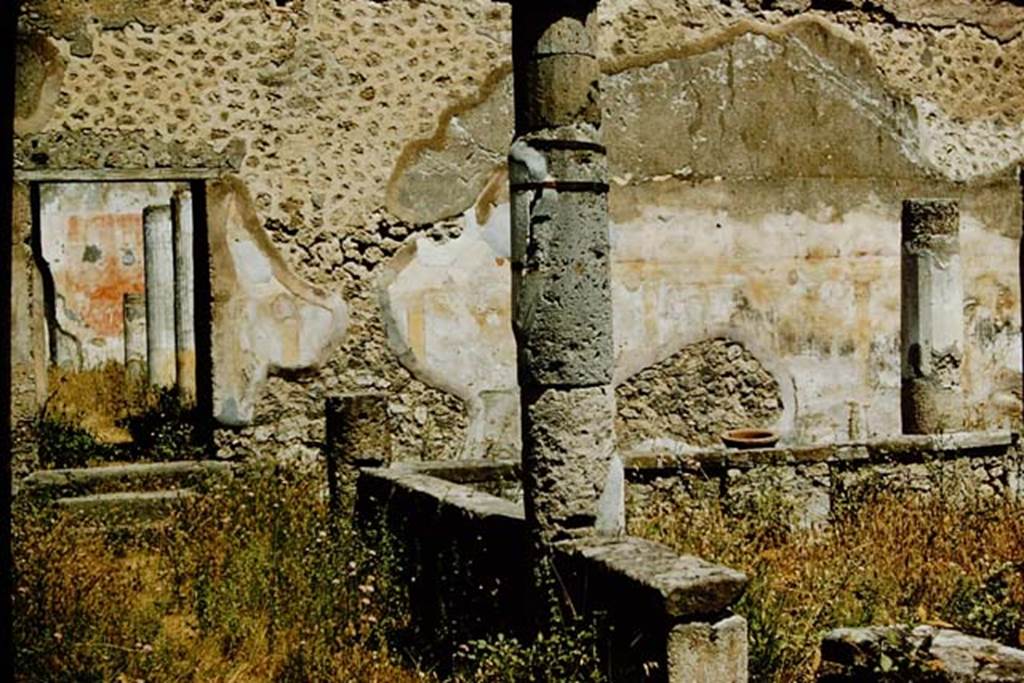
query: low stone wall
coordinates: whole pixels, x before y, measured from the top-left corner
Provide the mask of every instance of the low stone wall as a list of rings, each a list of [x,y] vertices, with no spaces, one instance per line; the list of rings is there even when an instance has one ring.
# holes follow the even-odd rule
[[[655,499],[669,499],[683,508],[717,497],[737,512],[761,504],[770,496],[776,502],[791,506],[798,523],[805,526],[826,522],[834,509],[846,502],[857,500],[874,491],[905,492],[941,491],[953,495],[1021,495],[1024,491],[1022,464],[1018,435],[1008,431],[896,437],[872,442],[811,447],[781,447],[743,451],[719,447],[680,454],[634,453],[624,455],[627,477],[627,505],[629,512],[643,510]]]
[[[360,471],[356,511],[361,526],[377,540],[391,552],[408,588],[415,640],[444,659],[446,649],[455,644],[499,634],[528,636],[534,621],[529,610],[531,590],[530,544],[522,504],[481,490],[513,482],[518,474],[510,463],[439,463]],[[746,586],[744,574],[691,556],[679,556],[663,545],[632,537],[587,537],[554,545],[553,558],[561,594],[575,613],[593,616],[605,625],[599,645],[605,671],[611,681],[739,683],[747,680],[746,621],[728,611]]]

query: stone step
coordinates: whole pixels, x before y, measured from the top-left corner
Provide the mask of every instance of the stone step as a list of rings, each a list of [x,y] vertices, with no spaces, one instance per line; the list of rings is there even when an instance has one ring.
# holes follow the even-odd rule
[[[125,524],[136,525],[142,523],[157,521],[171,512],[175,506],[186,500],[197,497],[197,493],[190,489],[167,490],[138,492],[116,492],[57,498],[54,502],[58,508],[82,517],[87,517],[105,524]]]
[[[156,491],[199,486],[217,479],[230,477],[235,467],[233,463],[218,461],[177,461],[154,463],[139,463],[68,469],[39,470],[24,478],[18,486],[18,493],[41,497],[66,498],[95,494],[125,492]]]

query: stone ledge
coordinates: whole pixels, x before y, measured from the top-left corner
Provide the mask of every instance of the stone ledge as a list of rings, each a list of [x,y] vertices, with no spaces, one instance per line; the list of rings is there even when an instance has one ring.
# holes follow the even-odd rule
[[[732,605],[745,588],[747,577],[740,572],[690,556],[681,556],[665,546],[639,538],[629,537],[609,538],[593,536],[557,544],[556,563],[594,586],[605,585],[616,603],[626,594],[633,596],[623,604],[648,610],[651,616],[675,621],[722,613]],[[423,523],[432,518],[442,527],[446,519],[479,524],[478,534],[481,541],[508,542],[523,540],[527,534],[523,505],[426,473],[458,470],[458,465],[417,464],[360,470],[360,497],[374,499],[377,506],[395,506]],[[497,463],[475,463],[466,470],[478,473],[509,471],[508,465]]]
[[[171,484],[193,483],[219,476],[229,477],[238,467],[232,462],[208,460],[204,461],[180,461],[149,463],[136,463],[121,465],[107,465],[94,467],[39,470],[28,475],[18,483],[18,493],[35,495],[48,493],[89,492],[101,487],[115,485],[129,489],[159,481],[166,487]]]
[[[682,453],[634,452],[622,454],[627,472],[635,476],[649,476],[661,473],[720,471],[730,469],[749,469],[760,466],[807,465],[820,463],[841,464],[870,464],[900,462],[919,462],[930,458],[983,457],[1018,446],[1019,434],[1005,431],[969,432],[929,435],[908,435],[863,442],[815,446],[776,447],[763,449],[739,450],[716,447]]]
[[[691,556],[679,555],[661,544],[634,537],[610,538],[589,537],[557,544],[557,550],[573,565],[601,583],[615,583],[616,589],[610,593],[615,600],[625,604],[646,605],[670,620],[681,620],[722,613],[735,603],[746,587],[747,577],[741,572]]]
[[[432,476],[451,482],[461,484],[468,484],[501,481],[518,481],[520,476],[520,465],[518,461],[510,460],[458,460],[456,461],[440,461],[416,463],[396,463],[391,469]]]
[[[383,494],[392,499],[399,490],[403,490],[414,498],[432,500],[439,512],[456,512],[482,518],[491,517],[503,517],[524,523],[525,517],[522,506],[505,499],[479,491],[470,487],[425,473],[431,470],[418,467],[398,466],[393,468],[367,468],[360,471],[359,487],[364,489],[370,486],[389,489]]]

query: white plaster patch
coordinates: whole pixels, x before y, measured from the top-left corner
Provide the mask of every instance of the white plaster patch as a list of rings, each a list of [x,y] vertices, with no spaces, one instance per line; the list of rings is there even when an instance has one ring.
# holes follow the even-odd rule
[[[325,293],[305,283],[290,272],[265,235],[243,188],[234,180],[211,188],[211,242],[214,289],[227,295],[215,298],[213,317],[214,397],[216,418],[225,425],[245,425],[252,420],[256,402],[269,375],[280,370],[298,370],[318,367],[344,338],[348,324],[348,307],[339,296]],[[222,252],[226,250],[230,265],[224,263]]]
[[[239,284],[246,286],[264,285],[270,283],[273,277],[273,268],[270,260],[252,240],[237,237],[230,242],[230,248],[237,274],[239,278]]]

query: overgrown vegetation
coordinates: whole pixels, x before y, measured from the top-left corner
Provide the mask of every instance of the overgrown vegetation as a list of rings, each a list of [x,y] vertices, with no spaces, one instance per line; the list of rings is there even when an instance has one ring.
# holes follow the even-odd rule
[[[99,531],[68,516],[44,509],[18,508],[14,521],[15,535],[17,678],[22,681],[180,681],[413,681],[430,677],[395,663],[387,635],[402,626],[401,593],[389,583],[388,561],[362,545],[350,525],[329,515],[318,478],[272,468],[215,485],[200,498],[181,502],[160,527],[137,533]]]
[[[669,499],[650,507],[642,519],[633,520],[633,532],[665,543],[682,552],[695,554],[746,571],[751,582],[737,610],[748,619],[752,680],[788,683],[813,680],[822,634],[835,627],[898,623],[928,623],[944,625],[1020,647],[1024,626],[1024,503],[993,496],[982,498],[950,495],[939,488],[929,494],[898,495],[876,491],[841,509],[831,527],[799,530],[794,523],[792,507],[777,493],[767,491],[740,515],[730,514],[718,500],[705,500],[682,513]]]
[[[138,461],[159,461],[189,459],[203,457],[204,449],[196,432],[195,406],[174,388],[152,388],[129,378],[121,364],[109,363],[99,369],[71,372],[56,368],[51,370],[49,380],[51,392],[41,411],[36,424],[36,438],[40,463],[44,467],[83,467],[117,460]]]
[[[16,673],[17,681],[295,681],[341,681],[392,682],[438,680],[431,670],[413,659],[417,650],[406,647],[409,629],[406,597],[392,553],[384,546],[366,547],[346,515],[331,513],[319,475],[268,465],[214,485],[197,499],[182,500],[160,526],[144,531],[96,530],[96,525],[46,508],[18,507],[14,518]],[[455,680],[463,682],[578,680],[598,681],[593,634],[574,623],[563,623],[532,645],[506,638],[453,645]]]

